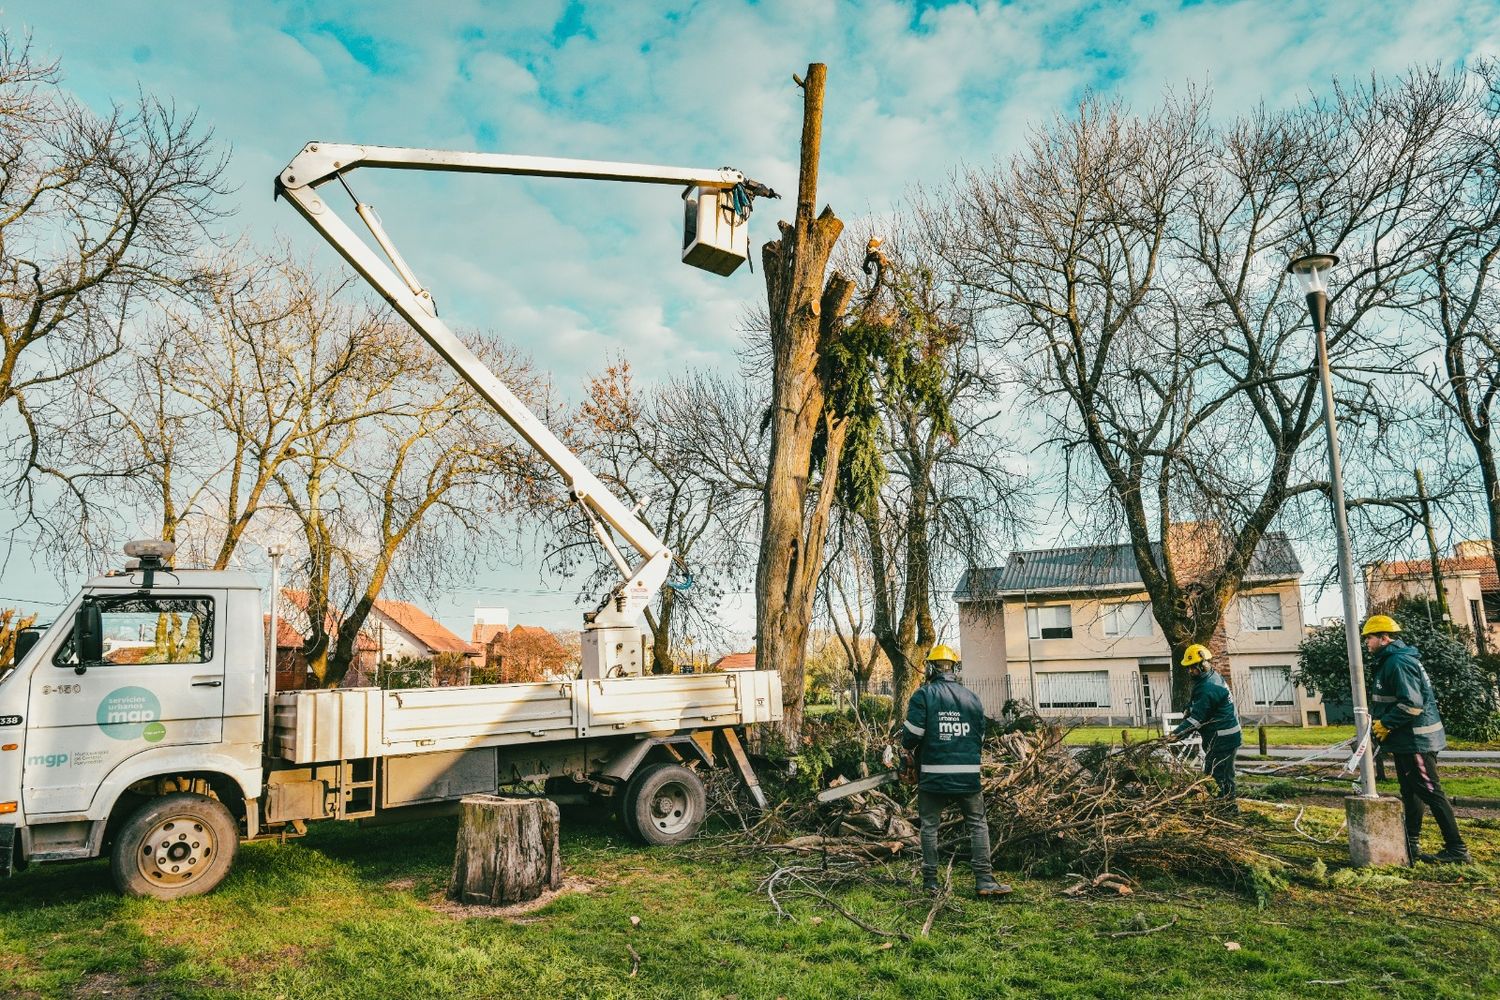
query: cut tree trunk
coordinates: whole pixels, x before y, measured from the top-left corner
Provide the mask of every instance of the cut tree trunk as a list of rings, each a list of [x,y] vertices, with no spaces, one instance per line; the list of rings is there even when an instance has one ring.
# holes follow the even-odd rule
[[[794,743],[800,733],[803,711],[806,646],[845,430],[844,419],[827,411],[824,378],[819,372],[823,345],[837,332],[855,285],[836,271],[825,280],[829,258],[844,225],[828,207],[815,216],[826,66],[812,63],[803,81],[804,110],[795,223],[779,223],[781,238],[762,246],[763,271],[767,290],[769,337],[772,348],[770,442],[756,583],[757,669],[779,671],[783,695],[782,732]],[[820,432],[824,438],[821,469],[813,470],[812,451]]]
[[[530,901],[548,890],[558,889],[562,879],[559,843],[559,813],[556,804],[543,798],[510,798],[492,795],[474,795],[461,799],[461,818],[448,898],[459,903],[475,905],[500,905]]]

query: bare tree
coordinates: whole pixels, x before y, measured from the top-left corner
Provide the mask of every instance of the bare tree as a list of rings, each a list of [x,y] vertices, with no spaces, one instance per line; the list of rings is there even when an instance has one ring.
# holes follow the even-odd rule
[[[289,464],[307,458],[340,434],[352,440],[364,424],[387,413],[405,361],[390,354],[389,331],[368,306],[345,297],[345,285],[323,282],[310,269],[283,255],[246,262],[228,254],[204,269],[198,292],[152,313],[141,334],[112,360],[92,368],[79,379],[75,396],[88,406],[88,416],[68,438],[71,457],[65,473],[76,494],[109,499],[71,506],[48,519],[58,537],[85,538],[94,551],[104,548],[114,522],[133,515],[138,524],[157,524],[162,537],[179,542],[179,559],[221,570],[231,564],[251,526],[284,504],[275,479]],[[113,521],[100,521],[103,512],[114,512]]]
[[[1002,528],[1014,533],[1014,502],[1023,484],[1007,467],[1007,439],[999,430],[999,411],[992,403],[1003,373],[995,368],[998,355],[981,345],[974,311],[961,287],[938,276],[932,249],[894,222],[896,240],[869,239],[862,267],[868,279],[858,304],[830,355],[839,374],[834,384],[838,408],[849,415],[843,469],[838,490],[841,509],[862,525],[871,583],[874,636],[892,667],[896,717],[922,679],[924,654],[939,638],[934,621],[936,591],[944,577],[943,564],[970,566]]]
[[[858,699],[866,694],[883,655],[880,644],[874,638],[871,626],[870,572],[866,547],[854,534],[863,529],[851,518],[837,518],[829,535],[833,542],[819,586],[824,601],[823,616],[843,655],[845,670],[854,687],[856,720],[859,712]]]
[[[1315,363],[1304,304],[1286,286],[1285,261],[1310,247],[1345,258],[1331,308],[1329,346],[1340,381],[1340,411],[1366,412],[1380,402],[1370,387],[1399,353],[1377,316],[1407,293],[1430,234],[1427,193],[1450,169],[1444,135],[1453,83],[1442,75],[1417,73],[1397,85],[1337,86],[1330,101],[1311,101],[1286,113],[1257,112],[1218,129],[1210,126],[1205,101],[1189,93],[1140,120],[1091,97],[1074,116],[1035,132],[1026,151],[1004,168],[968,174],[953,193],[959,204],[940,243],[967,283],[995,306],[994,321],[1019,361],[1029,402],[1043,409],[1073,510],[1100,536],[1125,535],[1175,663],[1190,642],[1212,643],[1225,612],[1277,518],[1299,512],[1325,519],[1326,479]],[[1174,668],[1174,696],[1185,697],[1186,672]]]
[[[1435,347],[1434,355],[1418,359],[1424,381],[1433,397],[1441,404],[1466,442],[1482,487],[1482,504],[1493,551],[1500,552],[1500,446],[1495,427],[1497,398],[1500,393],[1500,294],[1495,275],[1500,266],[1500,62],[1481,61],[1458,94],[1448,137],[1454,149],[1457,168],[1444,185],[1434,188],[1430,209],[1438,227],[1433,250],[1424,262],[1425,298],[1407,311],[1428,334],[1423,346]],[[1446,449],[1433,447],[1430,457],[1441,461]]]
[[[35,62],[27,44],[0,30],[0,413],[14,413],[8,474],[21,513],[46,531],[59,492],[62,505],[88,506],[94,498],[83,487],[98,480],[74,478],[57,452],[74,430],[79,406],[69,390],[89,369],[122,350],[128,322],[143,300],[191,287],[196,273],[194,256],[204,242],[204,225],[215,217],[224,160],[191,116],[147,97],[99,117],[62,91],[57,66]]]
[[[364,311],[334,344],[334,357],[358,356],[357,375],[308,405],[330,414],[364,414],[359,420],[320,420],[317,431],[301,438],[295,459],[278,467],[274,478],[303,535],[309,630],[303,652],[315,677],[323,686],[336,686],[353,664],[359,635],[382,589],[398,575],[408,590],[449,580],[484,557],[485,543],[513,508],[514,474],[522,469],[510,436],[501,430],[498,416],[464,383],[453,382],[440,360],[395,323]],[[529,383],[526,364],[482,344],[480,352],[509,385]],[[308,393],[316,382],[305,380],[297,390]],[[348,349],[368,340],[369,351]]]
[[[680,568],[676,581],[662,589],[645,615],[651,632],[653,671],[675,672],[674,644],[686,634],[713,635],[718,631],[717,614],[724,592],[749,562],[749,547],[743,527],[745,485],[720,476],[704,463],[704,436],[730,429],[699,406],[714,389],[712,379],[699,374],[644,390],[637,385],[628,362],[620,360],[589,381],[585,398],[569,425],[569,443],[608,486],[639,511],[639,515],[674,553]],[[556,543],[549,561],[564,572],[587,566],[587,586],[595,590],[619,571],[602,557],[589,525],[574,505],[547,504]],[[723,452],[714,459],[720,466],[735,460]]]

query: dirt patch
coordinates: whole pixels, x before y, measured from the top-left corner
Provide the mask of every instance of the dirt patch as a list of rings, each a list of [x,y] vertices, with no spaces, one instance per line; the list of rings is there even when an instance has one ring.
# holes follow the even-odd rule
[[[521,923],[532,922],[520,919],[544,907],[564,895],[589,893],[596,887],[596,883],[586,879],[575,877],[565,877],[561,885],[557,890],[546,892],[534,900],[505,906],[462,905],[449,900],[441,893],[429,898],[427,905],[433,910],[456,919],[483,918],[499,918]]]
[[[305,953],[302,947],[295,945],[288,945],[280,948],[252,954],[241,954],[226,958],[225,963],[236,975],[247,980],[253,978],[256,974],[275,968],[302,965]]]
[[[149,984],[131,983],[126,977],[111,973],[93,973],[86,976],[74,986],[70,996],[78,1000],[101,1000],[105,998],[112,1000],[163,1000],[178,995],[173,988]]]

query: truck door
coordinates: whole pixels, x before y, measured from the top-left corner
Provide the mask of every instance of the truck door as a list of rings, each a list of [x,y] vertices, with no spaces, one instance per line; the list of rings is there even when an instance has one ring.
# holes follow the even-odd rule
[[[47,662],[38,663],[31,676],[23,780],[23,806],[29,815],[87,810],[100,783],[124,760],[139,754],[188,745],[219,743],[223,734],[226,636],[222,635],[226,597],[224,590],[199,593],[141,593],[97,596],[104,638],[104,660],[79,672],[71,624],[58,623],[71,631]]]

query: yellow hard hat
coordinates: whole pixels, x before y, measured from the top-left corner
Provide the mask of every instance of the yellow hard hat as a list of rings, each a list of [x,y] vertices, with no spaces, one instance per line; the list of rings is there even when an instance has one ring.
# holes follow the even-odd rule
[[[1361,637],[1379,633],[1398,633],[1402,631],[1401,626],[1392,617],[1382,614],[1378,614],[1368,617],[1361,631]]]
[[[1181,665],[1190,666],[1213,659],[1213,652],[1204,645],[1195,643],[1188,646],[1184,652]]]
[[[940,643],[932,647],[926,659],[929,662],[939,662],[944,661],[956,663],[960,658],[956,651],[945,644]]]

